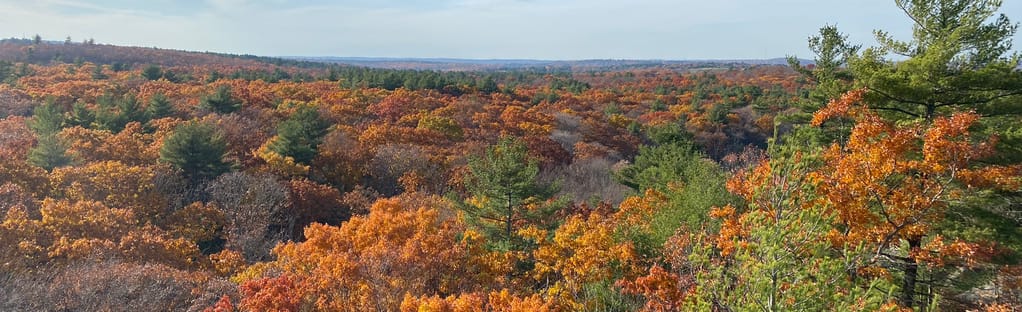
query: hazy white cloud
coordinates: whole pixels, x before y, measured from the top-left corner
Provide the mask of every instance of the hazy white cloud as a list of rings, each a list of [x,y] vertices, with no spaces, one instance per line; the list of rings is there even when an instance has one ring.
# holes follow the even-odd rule
[[[601,0],[253,0],[104,0],[83,1],[61,0],[22,1],[0,0],[0,20],[5,21],[0,36],[30,36],[37,33],[55,41],[70,35],[76,40],[92,37],[105,43],[268,55],[304,55],[570,59],[601,58],[640,58],[683,59],[780,57],[791,54],[807,56],[805,39],[824,23],[836,24],[856,42],[872,43],[872,28],[886,29],[907,37],[910,25],[890,0],[784,0],[770,1],[748,0],[639,0],[623,1]],[[1022,12],[1022,3],[1006,3],[1003,12]]]

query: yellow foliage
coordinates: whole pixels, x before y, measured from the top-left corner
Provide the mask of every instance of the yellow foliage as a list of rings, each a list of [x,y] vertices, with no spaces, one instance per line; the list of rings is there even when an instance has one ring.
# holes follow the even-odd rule
[[[153,180],[156,176],[156,170],[152,167],[132,166],[116,161],[102,161],[88,164],[82,167],[64,167],[55,169],[51,175],[51,181],[54,193],[62,196],[72,201],[98,201],[107,206],[131,209],[133,213],[144,221],[158,220],[163,217],[163,209],[165,202],[161,194],[156,192]]]
[[[270,144],[278,138],[275,136],[262,145],[259,149],[255,151],[255,156],[265,161],[266,165],[264,170],[279,175],[288,177],[305,176],[309,173],[310,167],[306,165],[299,164],[291,157],[279,155],[268,148]]]
[[[611,279],[615,271],[631,269],[636,259],[636,255],[630,242],[619,243],[614,237],[618,222],[614,218],[596,213],[591,213],[588,217],[577,215],[570,216],[554,233],[553,238],[549,240],[538,240],[539,246],[533,253],[535,268],[530,273],[536,281],[556,280],[553,286],[546,290],[548,297],[559,306],[574,310],[585,309],[589,303],[585,301],[584,285]],[[546,236],[541,231],[531,230],[527,234]]]
[[[172,238],[165,232],[153,226],[147,226],[131,231],[120,239],[119,248],[125,259],[141,263],[154,262],[166,264],[180,268],[188,268],[195,265],[195,260],[199,258],[200,253],[195,243],[183,238]]]
[[[174,236],[183,238],[195,243],[213,240],[219,236],[224,227],[227,223],[223,212],[212,204],[204,204],[200,202],[195,202],[173,213],[170,217],[166,226]]]
[[[240,272],[244,268],[246,263],[243,255],[239,252],[227,249],[225,249],[218,253],[210,255],[209,258],[215,271],[222,276],[231,276]]]

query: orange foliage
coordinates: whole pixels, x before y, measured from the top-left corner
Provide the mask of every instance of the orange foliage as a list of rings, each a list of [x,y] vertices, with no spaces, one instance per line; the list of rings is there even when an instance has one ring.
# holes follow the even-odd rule
[[[158,169],[153,167],[130,166],[116,161],[104,161],[88,164],[82,167],[66,167],[55,169],[51,175],[53,189],[53,193],[74,200],[89,200],[100,201],[105,204],[114,207],[131,209],[140,220],[154,221],[164,219],[165,198],[156,191],[154,181]]]
[[[458,237],[464,228],[457,220],[446,217],[442,213],[447,207],[439,197],[405,196],[399,198],[378,200],[372,207],[368,216],[355,217],[338,228],[315,223],[305,229],[306,242],[279,245],[274,251],[279,259],[269,265],[284,272],[303,285],[300,293],[290,294],[302,298],[318,309],[339,311],[374,310],[396,310],[402,301],[401,294],[415,294],[452,293],[473,287],[471,275],[460,266],[467,261],[466,247],[461,244]]]
[[[993,154],[996,137],[976,139],[970,131],[980,117],[972,112],[959,112],[947,117],[936,117],[929,123],[896,124],[882,119],[874,113],[854,104],[860,100],[863,90],[849,92],[838,101],[834,101],[814,116],[814,123],[818,124],[830,118],[850,115],[858,120],[846,146],[834,145],[824,153],[826,168],[814,174],[819,181],[819,190],[834,207],[837,214],[836,222],[844,228],[844,233],[833,232],[828,236],[836,245],[851,245],[866,244],[875,249],[877,257],[888,257],[887,248],[899,249],[902,241],[908,241],[910,248],[904,251],[910,260],[940,265],[950,260],[961,265],[969,266],[990,256],[993,250],[981,242],[970,242],[956,239],[948,244],[943,237],[934,235],[933,225],[942,220],[950,203],[976,187],[1017,189],[1022,181],[1020,166],[983,165],[978,161]]]
[[[630,242],[619,242],[615,237],[618,223],[613,217],[591,212],[588,217],[577,215],[569,217],[553,234],[552,239],[546,240],[546,234],[534,228],[522,229],[522,236],[530,237],[537,241],[538,247],[533,253],[535,267],[530,274],[537,281],[556,281],[547,289],[546,294],[553,303],[568,310],[579,310],[586,309],[586,303],[579,300],[583,295],[585,285],[614,278],[613,272],[633,270],[637,257]]]
[[[242,298],[239,307],[248,311],[287,312],[299,311],[302,306],[303,296],[304,293],[300,284],[288,275],[284,275],[276,278],[264,278],[250,281],[241,285],[241,292]]]
[[[108,131],[87,129],[80,127],[67,128],[61,131],[60,136],[69,143],[68,152],[77,159],[87,162],[112,160],[132,165],[152,164],[158,159],[159,147],[155,142],[155,135],[143,133],[141,124],[133,122],[126,125],[125,129],[118,133],[114,134]]]
[[[641,295],[647,300],[643,307],[643,311],[654,311],[658,312],[679,311],[683,305],[685,298],[694,290],[694,283],[690,278],[684,279],[676,274],[665,270],[657,265],[655,265],[650,268],[648,275],[638,278],[633,282],[626,281],[619,283],[622,287],[625,293]]]

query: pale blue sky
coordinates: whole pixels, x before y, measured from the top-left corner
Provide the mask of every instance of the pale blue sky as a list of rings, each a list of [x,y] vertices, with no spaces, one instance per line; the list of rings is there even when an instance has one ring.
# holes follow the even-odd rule
[[[0,0],[0,37],[29,37],[37,33],[49,40],[95,38],[100,43],[274,56],[349,56],[562,59],[710,59],[771,58],[791,55],[810,58],[805,39],[824,24],[835,24],[855,42],[872,45],[872,29],[883,28],[904,39],[910,34],[910,22],[890,0],[471,0],[78,0]],[[1022,0],[1006,0],[1002,10],[1015,22],[1022,20]],[[1016,37],[1016,50],[1022,42]]]

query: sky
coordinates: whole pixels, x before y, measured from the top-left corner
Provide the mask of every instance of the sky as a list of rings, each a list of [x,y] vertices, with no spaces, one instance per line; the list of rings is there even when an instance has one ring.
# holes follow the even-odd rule
[[[0,0],[0,38],[29,38],[38,34],[46,40],[61,41],[70,36],[76,42],[93,37],[97,43],[270,56],[313,56],[571,60],[590,59],[765,59],[791,55],[808,58],[812,56],[806,47],[806,39],[825,24],[835,25],[855,43],[874,45],[873,29],[882,29],[907,40],[912,32],[909,19],[889,0],[332,0]],[[1007,0],[1000,10],[1015,22],[1022,21],[1022,0]],[[1021,36],[1015,35],[1016,52],[1022,44]]]

